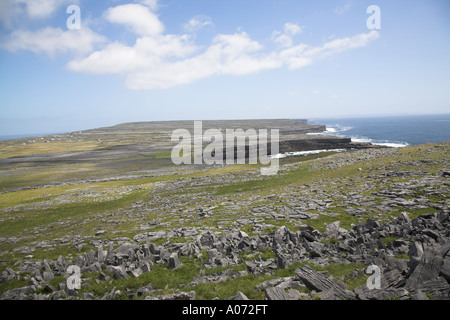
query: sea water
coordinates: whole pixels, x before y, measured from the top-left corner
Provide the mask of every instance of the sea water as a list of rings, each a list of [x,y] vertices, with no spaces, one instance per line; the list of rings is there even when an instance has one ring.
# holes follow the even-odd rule
[[[311,119],[308,123],[315,124],[322,124],[327,126],[327,131],[323,133],[336,136],[350,138],[356,142],[369,142],[373,144],[390,146],[391,147],[403,147],[411,145],[418,145],[428,143],[437,143],[450,141],[450,114],[443,115],[397,116],[353,118]]]

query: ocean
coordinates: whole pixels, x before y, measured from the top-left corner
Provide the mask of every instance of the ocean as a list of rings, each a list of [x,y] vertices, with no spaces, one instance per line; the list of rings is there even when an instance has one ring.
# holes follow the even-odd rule
[[[442,115],[399,116],[353,118],[331,118],[311,119],[308,123],[315,124],[322,124],[327,126],[327,130],[324,134],[350,138],[356,142],[369,142],[373,144],[395,147],[403,147],[413,145],[418,145],[428,143],[436,143],[450,141],[450,114]]]
[[[369,142],[373,144],[384,145],[395,147],[402,147],[410,145],[416,145],[428,143],[436,143],[450,141],[450,114],[442,115],[399,116],[349,118],[321,118],[309,119],[308,122],[312,124],[322,124],[327,126],[327,131],[322,133],[337,136],[350,138],[356,142]],[[14,139],[19,138],[48,135],[43,133],[35,135],[31,134],[0,136],[0,140]],[[56,133],[47,133],[50,134],[58,134]]]

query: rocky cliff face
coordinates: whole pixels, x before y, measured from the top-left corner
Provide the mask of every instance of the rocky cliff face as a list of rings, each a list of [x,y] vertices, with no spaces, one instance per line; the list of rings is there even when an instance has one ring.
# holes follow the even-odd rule
[[[286,140],[280,142],[280,153],[317,150],[330,149],[358,149],[379,148],[383,148],[380,146],[373,145],[369,143],[358,143],[354,142],[349,138],[343,138],[328,136],[324,136],[320,138],[301,138],[294,140]]]

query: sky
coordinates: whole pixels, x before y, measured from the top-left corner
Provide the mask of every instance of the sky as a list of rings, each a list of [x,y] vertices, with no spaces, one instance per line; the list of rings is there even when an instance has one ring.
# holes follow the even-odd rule
[[[0,135],[6,135],[68,132],[137,121],[233,119],[316,118],[353,116],[450,113],[450,2],[446,0],[373,0],[367,1],[345,0],[302,1],[296,0],[94,0],[0,0]],[[372,4],[380,11],[367,10]]]

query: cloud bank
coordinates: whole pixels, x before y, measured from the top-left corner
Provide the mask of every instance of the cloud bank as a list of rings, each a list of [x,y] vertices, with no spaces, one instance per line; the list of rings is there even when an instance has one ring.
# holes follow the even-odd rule
[[[271,39],[273,44],[272,48],[266,48],[244,31],[228,34],[216,34],[207,47],[196,46],[194,33],[205,26],[214,26],[209,17],[196,16],[183,25],[187,34],[165,34],[163,24],[156,13],[157,0],[141,0],[134,3],[120,5],[107,9],[101,17],[109,23],[121,25],[136,36],[134,45],[127,45],[118,41],[112,42],[85,26],[80,30],[63,30],[49,27],[35,31],[20,30],[12,32],[1,47],[13,52],[24,50],[51,55],[59,53],[77,53],[78,57],[68,62],[67,67],[69,71],[90,74],[120,74],[125,76],[125,87],[134,90],[151,90],[166,89],[214,76],[227,75],[241,76],[279,68],[298,69],[348,50],[366,46],[379,37],[379,33],[375,31],[333,40],[318,46],[303,44],[294,45],[295,40],[303,31],[304,27],[293,23],[286,23],[283,27],[283,31],[273,31]],[[37,0],[48,5],[41,8],[41,13],[32,10],[31,1],[23,0],[7,0],[5,1],[26,3],[29,14],[38,17],[50,14],[56,7],[54,0]]]

